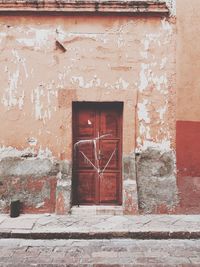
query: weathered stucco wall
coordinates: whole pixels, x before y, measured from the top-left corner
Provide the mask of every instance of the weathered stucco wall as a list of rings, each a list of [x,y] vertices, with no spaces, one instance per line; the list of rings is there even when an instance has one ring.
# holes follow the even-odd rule
[[[140,78],[140,83],[138,87],[137,106],[137,127],[136,152],[140,152],[137,158],[137,175],[138,189],[139,207],[146,212],[170,212],[174,211],[178,201],[176,182],[176,177],[175,142],[174,138],[175,134],[175,73],[170,71],[174,68],[175,60],[175,33],[173,29],[173,25],[165,21],[161,21],[163,29],[162,33],[155,33],[146,36],[146,40],[143,41],[144,46],[143,63],[141,63]],[[148,61],[146,63],[145,56]]]
[[[200,195],[200,147],[199,143],[200,135],[200,110],[199,106],[200,100],[200,92],[199,88],[200,80],[199,70],[200,66],[200,49],[199,42],[200,44],[199,24],[200,20],[199,15],[200,2],[196,0],[191,1],[187,0],[177,0],[177,26],[178,30],[177,41],[177,159],[178,179],[178,183],[180,194],[180,212],[191,213],[200,213],[200,207],[199,203]]]
[[[175,36],[175,26],[172,19],[161,18],[157,16],[153,17],[133,16],[97,16],[75,15],[71,16],[27,15],[20,15],[0,16],[0,67],[1,75],[0,98],[0,140],[1,144],[0,153],[0,190],[1,196],[0,211],[7,211],[10,198],[20,198],[24,206],[24,212],[55,212],[63,214],[69,211],[71,198],[72,130],[72,101],[124,101],[123,124],[123,205],[124,213],[138,213],[138,198],[140,210],[146,212],[171,212],[177,204],[177,197],[175,169]],[[150,171],[149,163],[154,167]],[[135,161],[135,152],[138,153]]]

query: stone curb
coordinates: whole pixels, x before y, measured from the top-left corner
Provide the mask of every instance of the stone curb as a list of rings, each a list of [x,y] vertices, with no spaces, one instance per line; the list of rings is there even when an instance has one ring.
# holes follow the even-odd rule
[[[2,232],[4,231],[0,232],[0,238],[8,238],[31,239],[85,239],[87,240],[92,239],[200,239],[200,231],[193,232],[185,231],[175,231],[177,232],[161,231],[127,232],[30,232],[15,232],[17,231],[13,232],[12,231],[8,232]]]

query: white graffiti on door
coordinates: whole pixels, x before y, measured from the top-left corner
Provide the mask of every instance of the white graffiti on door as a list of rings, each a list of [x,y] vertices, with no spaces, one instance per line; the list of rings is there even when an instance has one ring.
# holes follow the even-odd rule
[[[112,135],[113,134],[105,134],[100,136],[98,132],[98,137],[92,139],[82,140],[79,141],[74,144],[75,156],[77,153],[77,148],[85,144],[93,144],[94,150],[95,165],[88,157],[87,157],[83,151],[79,150],[84,159],[86,164],[90,165],[95,169],[99,176],[100,177],[102,176],[107,168],[113,157],[116,152],[116,147],[114,150],[111,154],[108,160],[105,165],[101,170],[100,165],[100,156],[101,154],[99,149],[97,152],[97,144],[99,141],[99,140]]]

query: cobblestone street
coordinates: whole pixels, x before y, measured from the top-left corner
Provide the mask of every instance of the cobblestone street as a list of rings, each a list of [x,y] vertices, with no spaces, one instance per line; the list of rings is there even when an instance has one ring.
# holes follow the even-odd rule
[[[61,267],[66,266],[200,266],[200,240],[145,240],[123,239],[101,240],[36,240],[14,239],[0,239],[0,267],[16,266],[21,267],[36,266],[40,267],[44,266],[48,267],[53,266]]]

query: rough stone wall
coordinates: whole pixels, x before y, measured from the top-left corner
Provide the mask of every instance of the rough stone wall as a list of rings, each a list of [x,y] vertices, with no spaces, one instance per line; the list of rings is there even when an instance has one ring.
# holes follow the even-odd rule
[[[21,209],[24,212],[38,213],[43,212],[55,212],[62,214],[69,210],[71,201],[71,196],[69,195],[71,191],[70,184],[71,186],[71,165],[66,161],[59,160],[54,159],[47,154],[34,152],[30,149],[21,150],[21,151],[9,147],[7,148],[1,148],[0,159],[0,192],[1,196],[0,205],[0,210],[3,212],[8,212],[10,203],[13,200],[19,199],[22,205]],[[64,188],[65,192],[63,195],[64,200],[60,198],[60,190]],[[68,206],[62,202],[68,203]]]
[[[149,148],[141,153],[137,159],[137,163],[138,167],[137,171],[138,179],[138,188],[139,206],[141,210],[146,213],[159,213],[174,212],[175,209],[178,203],[178,199],[176,181],[175,170],[176,168],[174,155],[171,151],[165,152],[154,149]]]
[[[48,212],[55,211],[61,214],[68,212],[70,208],[71,191],[72,133],[72,101],[124,101],[123,122],[123,201],[124,213],[138,213],[137,179],[139,185],[143,184],[139,206],[146,211],[157,211],[156,206],[164,205],[170,208],[176,203],[176,178],[171,169],[164,176],[158,177],[163,160],[154,167],[159,169],[150,178],[145,176],[146,168],[144,162],[146,157],[148,162],[159,161],[151,151],[156,149],[156,156],[165,153],[172,156],[171,166],[175,166],[174,153],[175,120],[174,115],[175,105],[175,61],[175,27],[172,21],[164,17],[122,16],[80,16],[20,15],[0,16],[0,67],[1,75],[0,98],[0,117],[1,125],[0,134],[1,182],[0,186],[2,194],[1,211],[8,209],[8,203],[12,197],[22,198],[24,205],[24,211],[35,212]],[[159,182],[160,193],[152,194],[148,203],[149,194],[145,195],[147,184],[153,190],[156,185],[154,180]],[[147,155],[139,160],[135,162],[135,152]],[[167,193],[165,188],[169,178],[168,190],[169,194],[165,202],[164,197]],[[32,186],[31,181],[36,184]],[[170,203],[171,194],[173,198]]]

